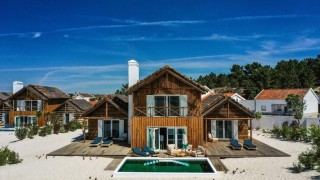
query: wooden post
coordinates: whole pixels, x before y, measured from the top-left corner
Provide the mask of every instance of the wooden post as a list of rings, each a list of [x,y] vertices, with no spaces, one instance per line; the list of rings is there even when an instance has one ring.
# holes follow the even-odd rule
[[[250,119],[250,139],[252,142],[252,119]]]
[[[83,139],[84,139],[83,143],[85,143],[86,137],[86,132],[85,134],[86,128],[86,120],[88,119],[84,119],[83,124]]]
[[[207,119],[205,117],[205,142],[207,143],[208,132],[207,131]]]

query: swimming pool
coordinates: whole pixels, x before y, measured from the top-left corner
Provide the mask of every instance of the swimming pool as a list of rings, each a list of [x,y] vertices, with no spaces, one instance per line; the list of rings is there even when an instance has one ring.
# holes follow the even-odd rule
[[[208,158],[155,158],[143,157],[139,158],[135,157],[125,157],[116,169],[113,174],[114,177],[131,176],[135,176],[133,177],[140,176],[189,176],[187,177],[193,176],[197,177],[208,176],[213,176],[211,175],[217,176],[217,172],[211,162]]]
[[[0,128],[0,131],[7,131],[5,132],[11,131],[11,132],[15,131],[15,128]]]

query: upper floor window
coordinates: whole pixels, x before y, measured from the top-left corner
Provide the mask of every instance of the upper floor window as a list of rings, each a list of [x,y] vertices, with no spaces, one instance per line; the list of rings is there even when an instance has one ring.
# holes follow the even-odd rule
[[[37,111],[41,110],[42,106],[41,105],[41,100],[17,100],[17,111]]]
[[[266,111],[266,105],[261,105],[261,111]]]
[[[147,95],[147,114],[150,116],[187,116],[188,112],[188,108],[187,97],[186,95]]]

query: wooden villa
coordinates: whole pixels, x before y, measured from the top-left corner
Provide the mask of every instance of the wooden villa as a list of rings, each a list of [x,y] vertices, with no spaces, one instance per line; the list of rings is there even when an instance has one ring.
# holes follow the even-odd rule
[[[131,147],[140,147],[146,145],[155,150],[164,149],[170,144],[175,144],[175,147],[182,148],[183,134],[187,134],[188,143],[196,147],[199,145],[204,145],[207,140],[207,133],[211,131],[217,140],[225,140],[233,138],[238,139],[248,139],[248,122],[254,118],[253,113],[231,98],[224,95],[214,95],[207,96],[205,100],[201,101],[201,94],[207,93],[206,88],[187,77],[181,74],[169,66],[165,66],[143,79],[139,81],[139,77],[133,78],[139,70],[139,65],[135,60],[129,62],[129,87],[128,91],[129,95],[129,122],[128,126],[129,134],[129,143],[131,143]]]
[[[128,135],[128,128],[127,130],[128,124],[128,100],[127,96],[123,95],[108,95],[97,103],[90,109],[85,112],[82,116],[88,120],[88,138],[93,139],[98,136],[101,137],[112,137],[115,139],[119,139],[126,140]]]
[[[60,105],[54,110],[52,112],[57,114],[62,120],[62,124],[66,124],[82,116],[84,112],[93,107],[91,106],[94,106],[87,101],[83,99],[69,99]]]
[[[11,92],[0,92],[0,124],[5,125],[9,124],[9,114],[11,107],[9,99],[8,101],[9,97],[13,94]]]
[[[152,74],[129,88],[128,92],[132,97],[132,109],[131,128],[132,132],[131,136],[131,147],[140,147],[146,145],[156,150],[160,148],[160,136],[164,137],[163,147],[167,147],[167,144],[174,144],[181,149],[182,145],[182,139],[183,133],[186,133],[188,138],[189,144],[196,146],[201,145],[204,138],[203,135],[203,119],[201,116],[201,94],[205,93],[206,89],[202,86],[168,66],[165,66]]]
[[[9,99],[12,101],[12,106],[11,110],[9,114],[9,123],[17,126],[27,124],[37,123],[39,127],[45,125],[45,118],[44,114],[51,112],[63,103],[70,98],[67,94],[55,87],[35,85],[28,85],[12,95]],[[37,112],[41,112],[41,115],[38,119]]]

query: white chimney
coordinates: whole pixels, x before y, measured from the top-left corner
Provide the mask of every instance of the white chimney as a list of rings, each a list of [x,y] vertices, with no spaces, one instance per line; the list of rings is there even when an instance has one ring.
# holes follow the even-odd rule
[[[134,60],[130,60],[129,62],[128,60],[128,87],[130,87],[137,83],[139,80],[139,66],[138,62]]]
[[[128,87],[130,87],[137,83],[139,80],[139,66],[138,62],[134,60],[130,60],[129,62],[128,60]],[[128,95],[128,144],[131,144],[131,121],[133,110],[133,99],[132,95]]]
[[[23,82],[18,81],[14,81],[13,84],[13,94],[17,92],[23,88],[24,86]]]

